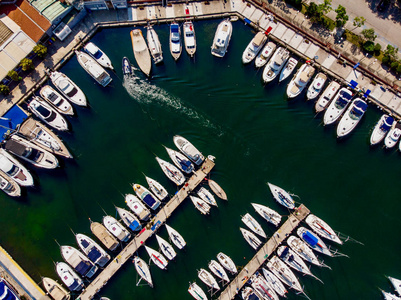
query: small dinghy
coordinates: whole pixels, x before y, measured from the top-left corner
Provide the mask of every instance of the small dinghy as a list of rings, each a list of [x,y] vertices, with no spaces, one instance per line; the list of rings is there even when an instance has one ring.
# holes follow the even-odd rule
[[[400,297],[401,295],[401,280],[399,279],[397,279],[393,277],[388,276],[388,278],[393,286],[396,292]]]
[[[287,192],[283,189],[277,186],[270,183],[268,183],[268,185],[272,194],[273,194],[274,199],[280,204],[290,209],[294,209],[295,207],[295,203],[293,199],[288,192]]]
[[[210,213],[210,205],[206,203],[206,202],[199,198],[195,196],[190,195],[190,198],[194,205],[202,214],[206,215]]]
[[[167,198],[168,194],[167,190],[157,181],[153,179],[146,176],[145,177],[148,184],[149,188],[154,195],[161,201]]]
[[[264,268],[262,268],[262,271],[265,278],[268,283],[275,291],[278,295],[282,297],[286,297],[286,293],[288,293],[288,292],[282,282],[270,271]]]
[[[352,132],[352,131],[358,124],[362,118],[366,111],[368,106],[366,102],[359,98],[355,98],[352,102],[340,120],[337,127],[337,138],[343,137],[347,135]]]
[[[184,239],[176,230],[169,226],[170,225],[165,224],[170,240],[172,241],[177,248],[182,249],[185,247],[186,243]]]
[[[33,186],[34,184],[33,177],[25,167],[15,158],[4,149],[0,148],[0,169],[10,177],[17,183],[21,186]]]
[[[4,172],[0,169],[0,189],[8,195],[12,197],[17,197],[21,196],[21,189],[17,182]]]
[[[263,67],[268,61],[275,50],[276,49],[276,45],[272,42],[268,42],[256,58],[255,61],[255,66],[258,68]]]
[[[165,240],[156,234],[156,238],[160,248],[163,253],[169,260],[173,260],[176,256],[177,255],[174,249],[171,244],[170,244]]]
[[[131,194],[127,194],[126,196],[125,194],[125,201],[127,205],[134,214],[142,221],[147,221],[149,218],[151,214],[150,212],[140,200],[135,195]]]
[[[227,282],[229,282],[230,281],[228,276],[224,269],[217,261],[213,260],[212,259],[208,265],[208,266],[212,273],[216,275],[219,278]]]
[[[116,208],[117,212],[119,215],[124,224],[131,230],[135,232],[136,231],[138,231],[142,229],[142,225],[141,225],[139,220],[138,219],[134,214],[123,208],[117,207]]]
[[[150,209],[155,210],[159,207],[161,203],[151,192],[141,185],[137,184],[133,184],[133,189],[136,193],[136,194]]]
[[[83,254],[78,250],[70,246],[60,246],[60,248],[61,254],[63,258],[74,270],[82,276],[89,278],[92,278],[98,269],[98,267]]]
[[[282,69],[279,76],[279,82],[283,81],[291,75],[298,63],[298,60],[292,57],[290,57]]]
[[[162,254],[155,250],[147,246],[145,246],[145,248],[147,252],[154,264],[158,266],[161,269],[167,269],[168,262],[164,256]]]
[[[235,264],[231,258],[227,255],[221,252],[220,252],[217,254],[217,258],[221,265],[232,274],[236,274],[238,272]]]
[[[385,147],[387,148],[391,148],[395,146],[399,140],[401,136],[401,123],[399,122],[394,122],[392,128],[388,133],[385,138]]]
[[[202,268],[198,271],[198,276],[200,280],[205,283],[205,284],[211,288],[218,290],[220,290],[220,288],[215,278],[206,270]]]
[[[334,231],[328,224],[318,217],[312,214],[309,214],[305,221],[312,229],[315,232],[320,236],[329,240],[335,242],[339,244],[343,244],[343,243],[338,236]]]
[[[34,96],[30,103],[28,105],[28,109],[36,116],[44,122],[50,126],[58,130],[63,131],[68,131],[68,125],[66,121],[62,115],[49,104],[37,96]]]
[[[186,51],[190,57],[193,57],[195,55],[196,49],[196,40],[194,28],[192,21],[187,21],[183,24],[183,28],[184,42]]]
[[[267,237],[260,224],[248,213],[246,213],[241,219],[244,224],[255,233],[265,238]]]
[[[280,300],[275,292],[275,291],[268,283],[262,275],[258,272],[257,272],[253,275],[252,275],[250,279],[252,288],[260,294],[264,300]]]
[[[277,226],[280,224],[282,218],[280,214],[266,206],[260,204],[252,203],[251,203],[257,213],[261,216],[267,221]]]
[[[154,62],[156,64],[160,63],[163,61],[163,57],[161,45],[157,34],[153,27],[149,24],[147,27],[147,40],[148,46]]]
[[[68,100],[66,99],[56,91],[50,86],[46,85],[41,88],[40,93],[41,97],[52,105],[59,113],[67,115],[74,115],[74,112],[72,107]]]
[[[257,250],[262,243],[256,236],[256,235],[251,232],[250,231],[240,227],[240,230],[244,238],[253,249]]]
[[[151,288],[152,286],[153,288],[153,284],[151,275],[149,267],[144,260],[137,256],[135,256],[133,262],[135,266],[135,268],[140,277],[146,281],[147,281]]]
[[[56,271],[58,275],[60,278],[70,291],[81,291],[84,286],[82,279],[76,274],[70,266],[63,262],[57,262],[56,265]]]
[[[303,288],[302,287],[299,281],[295,275],[286,264],[282,261],[276,256],[274,256],[267,262],[267,266],[274,275],[278,278],[286,285],[290,288],[291,288],[303,294],[304,294]]]
[[[165,175],[178,186],[182,185],[185,181],[185,178],[181,171],[178,168],[164,160],[160,159],[161,158],[156,157],[156,159]]]
[[[94,241],[89,237],[83,234],[77,234],[75,235],[77,243],[82,251],[85,253],[92,262],[100,266],[100,267],[104,267],[106,264],[110,259],[111,258],[109,254],[105,251]]]
[[[375,145],[379,143],[383,140],[390,130],[391,129],[394,122],[394,118],[388,115],[385,114],[381,116],[381,117],[375,126],[372,132],[370,139],[370,145]]]
[[[241,292],[241,296],[243,300],[261,300],[261,296],[250,287],[249,286],[245,286],[242,290]]]
[[[64,287],[57,282],[51,278],[47,277],[43,277],[42,279],[42,283],[46,291],[53,299],[58,300],[70,300],[71,297],[68,291],[64,289]]]
[[[326,245],[318,236],[314,234],[310,231],[303,227],[299,227],[297,231],[298,236],[312,249],[318,252],[332,257],[333,255],[329,249]]]
[[[310,247],[308,247],[306,243],[302,240],[299,238],[295,236],[291,236],[287,239],[287,243],[290,248],[295,252],[305,261],[313,264],[320,267],[329,267],[319,261],[315,254]]]
[[[306,96],[307,100],[312,100],[316,98],[322,91],[325,83],[327,79],[327,76],[323,73],[319,72],[315,77],[312,82],[307,91],[307,92]]]
[[[118,239],[123,242],[124,242],[128,241],[131,237],[131,235],[126,228],[117,221],[114,217],[110,216],[104,216],[103,219],[103,223],[107,230],[112,234]]]
[[[173,137],[173,139],[174,143],[178,149],[192,161],[197,165],[200,165],[205,159],[205,158],[199,150],[193,146],[193,144],[183,137],[178,135],[177,135]]]
[[[122,62],[122,67],[123,75],[132,75],[134,74],[132,68],[131,64],[128,58],[127,57],[123,57]]]
[[[206,188],[202,187],[199,187],[201,188],[197,191],[197,195],[204,201],[210,205],[216,206],[216,207],[218,206],[216,201],[214,197]]]
[[[339,83],[335,81],[332,81],[324,91],[322,95],[319,98],[315,105],[315,110],[317,113],[321,112],[326,109],[326,108],[333,99],[340,87]]]
[[[224,200],[228,200],[225,192],[214,180],[208,179],[207,181],[209,186],[212,190],[220,199]]]
[[[165,147],[166,150],[170,158],[177,167],[182,171],[187,174],[191,174],[195,170],[194,166],[191,162],[186,156],[179,152],[174,150],[167,147]]]
[[[98,47],[94,44],[94,43],[90,42],[84,46],[83,50],[88,54],[94,59],[95,59],[98,64],[105,68],[108,68],[113,70],[113,67],[111,61],[107,55]]]
[[[119,244],[117,239],[100,223],[96,222],[91,222],[90,228],[92,232],[103,244],[106,248],[112,251],[116,249]]]
[[[84,94],[80,88],[69,78],[64,74],[60,72],[56,71],[52,71],[52,72],[47,70],[46,72],[50,78],[50,79],[54,85],[70,102],[80,106],[87,106],[87,100]]]
[[[190,285],[188,289],[188,291],[192,297],[196,299],[197,300],[206,300],[208,299],[206,295],[202,289],[194,282],[192,283],[190,283]]]

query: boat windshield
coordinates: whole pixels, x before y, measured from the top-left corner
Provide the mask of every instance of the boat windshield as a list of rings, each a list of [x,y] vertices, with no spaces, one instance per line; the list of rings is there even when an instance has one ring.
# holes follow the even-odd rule
[[[103,53],[99,50],[97,50],[93,55],[94,58],[97,59],[101,58],[102,54]]]
[[[57,115],[54,111],[51,111],[51,113],[46,119],[46,121],[51,122],[56,119]]]
[[[47,118],[51,115],[51,111],[46,108],[43,106],[39,104],[40,105],[36,107],[36,109],[43,118],[47,119],[45,118]]]
[[[58,105],[59,102],[60,104],[61,98],[60,100],[59,97],[53,92],[51,92],[51,93],[47,95],[47,97],[49,100],[51,102],[56,105]],[[59,98],[59,101],[56,100],[58,100]]]
[[[336,100],[335,105],[335,107],[338,109],[342,109],[347,105],[349,101],[341,96]]]
[[[24,152],[23,156],[32,161],[37,162],[39,161],[42,155],[42,152],[36,149],[30,148],[32,147],[27,147],[25,153]]]

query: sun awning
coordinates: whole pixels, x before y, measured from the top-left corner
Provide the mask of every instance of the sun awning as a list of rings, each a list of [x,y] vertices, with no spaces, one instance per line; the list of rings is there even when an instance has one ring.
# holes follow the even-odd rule
[[[1,117],[0,118],[0,131],[1,139],[4,140],[5,136],[9,133],[13,132],[17,127],[20,124],[28,118],[28,116],[19,106],[15,105],[5,114]]]

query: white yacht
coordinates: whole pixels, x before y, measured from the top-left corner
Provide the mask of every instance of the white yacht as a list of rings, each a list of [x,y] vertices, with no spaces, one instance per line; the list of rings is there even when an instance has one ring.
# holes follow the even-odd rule
[[[315,232],[322,237],[339,244],[344,244],[332,228],[324,221],[318,217],[312,214],[309,214],[305,220],[305,221],[312,229]]]
[[[161,201],[167,198],[168,194],[167,190],[157,181],[149,177],[145,176],[146,180],[148,184],[149,188],[154,195]]]
[[[147,221],[151,215],[150,212],[145,206],[141,200],[134,195],[132,194],[129,194],[125,195],[125,201],[127,205],[141,221]]]
[[[230,19],[224,19],[218,26],[216,31],[211,49],[211,54],[217,57],[224,57],[227,51],[231,37],[232,33],[232,25]]]
[[[186,242],[182,236],[174,229],[170,226],[166,224],[165,224],[170,240],[172,241],[177,248],[182,249],[185,247],[186,243]]]
[[[308,247],[306,243],[298,237],[292,235],[287,239],[287,243],[290,248],[295,252],[305,261],[320,267],[328,267],[320,261],[318,259],[315,254],[310,247]]]
[[[180,152],[174,150],[167,147],[165,147],[166,150],[170,158],[177,167],[182,171],[187,174],[191,174],[195,170],[194,166],[190,160],[183,154]]]
[[[75,53],[77,57],[77,59],[79,63],[86,72],[99,84],[104,87],[106,87],[112,80],[112,79],[107,71],[92,58],[91,56],[84,52],[75,50]]]
[[[206,215],[210,213],[210,209],[211,209],[210,205],[208,204],[203,200],[198,197],[190,195],[190,198],[194,205],[196,209],[198,209],[202,214]]]
[[[111,234],[115,236],[120,241],[124,242],[128,241],[131,237],[131,235],[128,230],[113,217],[111,216],[104,216],[103,219],[103,224]]]
[[[279,47],[275,52],[265,67],[263,71],[262,77],[264,82],[267,83],[273,81],[277,76],[280,72],[286,63],[289,58],[290,54],[288,50],[282,47]]]
[[[141,278],[148,282],[148,284],[151,286],[149,287],[153,287],[153,283],[149,267],[144,260],[137,256],[135,256],[133,261],[137,272]]]
[[[172,245],[162,238],[156,234],[156,239],[160,248],[163,253],[169,260],[173,260],[176,256],[177,255]]]
[[[47,277],[43,277],[42,279],[42,283],[46,291],[53,299],[58,300],[69,300],[72,298],[71,297],[68,291],[64,289],[64,287],[56,281],[51,278]]]
[[[60,246],[60,248],[61,254],[63,258],[77,273],[84,277],[91,278],[92,278],[98,269],[98,267],[83,254],[78,250],[70,246]]]
[[[333,99],[340,87],[339,83],[335,81],[331,81],[327,88],[325,89],[323,93],[319,98],[315,105],[315,111],[318,113],[323,111]]]
[[[300,283],[298,279],[295,275],[286,264],[282,261],[276,256],[275,255],[267,262],[267,266],[274,275],[286,285],[291,288],[299,292],[304,294],[303,288]]]
[[[227,282],[231,281],[230,280],[227,274],[222,266],[215,260],[211,260],[208,265],[209,268],[214,275]]]
[[[315,234],[314,234],[310,231],[304,227],[300,227],[297,231],[298,236],[312,249],[318,252],[332,257],[333,255],[332,253],[325,243]]]
[[[255,59],[255,66],[258,68],[263,67],[268,61],[275,50],[277,45],[272,42],[268,42],[266,45],[258,55]]]
[[[78,276],[70,266],[63,262],[57,262],[56,265],[56,271],[58,275],[60,278],[70,291],[81,291],[84,286],[82,279]]]
[[[186,21],[183,25],[184,38],[184,42],[186,51],[190,57],[193,57],[195,55],[196,49],[196,40],[194,28],[192,21]]]
[[[269,183],[268,184],[269,188],[275,200],[280,204],[290,209],[294,209],[295,207],[295,203],[293,199],[290,194],[283,189],[273,184]]]
[[[401,295],[401,280],[393,277],[388,276],[388,278],[393,286],[396,292],[400,297]]]
[[[262,243],[256,236],[255,234],[254,234],[250,231],[240,227],[240,230],[244,238],[247,242],[253,249],[257,250]]]
[[[258,54],[267,41],[267,37],[264,33],[259,31],[253,38],[247,46],[242,55],[242,63],[246,64],[251,62]]]
[[[287,87],[287,95],[289,99],[295,98],[297,96],[301,93],[308,83],[314,74],[316,69],[309,64],[305,62],[299,69]]]
[[[147,27],[147,39],[148,47],[153,58],[154,63],[157,64],[162,62],[163,60],[162,48],[157,34],[153,27],[149,24]]]
[[[266,206],[260,204],[252,203],[251,203],[257,213],[262,216],[265,220],[277,226],[280,224],[282,216],[272,209]]]
[[[153,263],[161,269],[167,269],[168,262],[167,260],[162,254],[155,250],[147,246],[145,246],[145,249],[153,262]]]
[[[399,122],[393,122],[393,125],[391,129],[387,134],[385,138],[385,144],[386,148],[391,148],[395,146],[399,140],[401,135],[401,122],[397,121]]]
[[[98,64],[105,68],[108,68],[113,70],[113,67],[111,61],[107,55],[98,47],[93,43],[89,41],[83,48],[84,51],[88,54],[94,59],[95,59]]]
[[[348,105],[351,101],[352,96],[352,92],[346,88],[341,88],[332,101],[329,105],[325,112],[323,119],[324,125],[329,125],[335,122],[341,115],[346,109]]]
[[[5,150],[0,147],[0,169],[10,177],[16,181],[20,186],[33,186],[34,184],[33,177],[25,167],[16,159]]]
[[[368,106],[366,102],[360,98],[355,98],[344,114],[341,118],[338,124],[337,129],[337,137],[343,137],[347,135],[355,128],[362,118],[366,111]]]
[[[202,268],[198,271],[198,276],[200,280],[202,280],[205,284],[211,288],[218,290],[220,290],[220,288],[215,278],[206,270]]]
[[[203,187],[200,187],[198,191],[197,190],[197,195],[204,201],[210,205],[216,206],[216,207],[218,206],[216,201],[214,197],[211,193],[210,191]]]
[[[155,210],[159,207],[161,203],[151,192],[141,185],[137,184],[133,184],[133,189],[138,197],[147,205],[150,209]]]
[[[267,237],[260,224],[248,213],[246,213],[241,219],[244,224],[255,233],[265,238]]]
[[[0,169],[0,189],[8,195],[12,197],[17,197],[21,196],[21,189],[17,182],[4,172]]]
[[[91,222],[90,227],[91,230],[94,235],[102,242],[105,247],[111,251],[115,250],[119,244],[118,240],[107,230],[105,226],[100,223],[96,222]]]
[[[47,71],[48,75],[49,75],[50,79],[57,89],[71,102],[77,105],[82,106],[87,106],[87,100],[84,94],[80,88],[69,78],[64,74],[60,72],[56,71]]]
[[[262,268],[262,271],[264,276],[266,280],[279,296],[284,297],[286,297],[286,295],[288,292],[282,282],[270,271],[264,268]]]
[[[183,137],[178,135],[177,135],[173,137],[173,139],[174,143],[179,150],[183,153],[192,161],[197,165],[200,165],[205,159],[205,158],[200,151],[193,146],[193,144]]]
[[[324,73],[320,72],[315,76],[315,77],[312,82],[307,91],[307,92],[306,96],[307,100],[312,100],[316,98],[320,93],[323,89],[325,83],[327,79],[327,77]]]
[[[142,34],[142,31],[139,29],[135,29],[130,32],[130,33],[132,44],[135,59],[136,59],[138,65],[141,70],[146,76],[150,76],[151,68],[151,56],[149,52],[148,47]]]
[[[188,291],[192,297],[196,299],[197,300],[206,300],[208,299],[206,295],[202,289],[194,282],[192,283],[190,283],[190,285],[188,289]]]
[[[220,252],[217,254],[217,258],[221,265],[232,274],[236,274],[238,271],[236,266],[232,259],[227,255],[222,252]]]
[[[104,267],[111,258],[109,254],[94,241],[89,237],[83,234],[77,234],[75,235],[77,243],[82,251],[85,253],[92,262],[100,266],[100,267]]]
[[[182,185],[185,181],[185,177],[179,169],[173,165],[164,160],[160,159],[161,158],[156,157],[156,159],[165,175],[178,186]]]
[[[41,88],[40,93],[41,97],[45,100],[49,102],[59,113],[67,115],[74,115],[74,112],[72,107],[68,100],[66,99],[49,85],[46,85]]]
[[[170,34],[169,39],[170,51],[173,58],[177,61],[181,55],[182,51],[181,34],[179,24],[175,22],[173,22],[170,26]]]
[[[370,139],[370,143],[372,146],[377,144],[381,142],[383,140],[390,130],[394,122],[394,118],[388,115],[385,114],[381,116],[381,117],[375,126],[372,132]]]
[[[259,293],[259,294],[263,300],[279,300],[279,299],[275,291],[272,287],[266,280],[259,272],[256,272],[256,273],[252,275],[250,279],[251,285],[254,290]]]
[[[136,216],[134,214],[127,210],[123,208],[115,206],[118,214],[125,225],[131,230],[135,232],[136,231],[140,231],[142,228],[142,226],[140,222]]]
[[[298,60],[293,57],[290,57],[280,72],[279,81],[280,82],[284,80],[290,76],[295,69],[298,63]]]
[[[63,116],[59,113],[46,102],[39,97],[35,95],[28,105],[28,109],[35,115],[46,123],[50,126],[58,130],[63,131],[68,131],[68,125],[66,121]]]

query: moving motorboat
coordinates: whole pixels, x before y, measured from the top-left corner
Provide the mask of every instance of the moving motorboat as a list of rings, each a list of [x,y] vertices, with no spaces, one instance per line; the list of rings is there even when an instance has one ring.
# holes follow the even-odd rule
[[[253,249],[257,250],[262,243],[256,236],[255,234],[254,234],[250,231],[240,227],[240,230],[244,238],[247,242]]]
[[[112,80],[112,79],[107,71],[92,58],[91,56],[84,52],[75,50],[75,53],[77,57],[77,59],[79,63],[86,72],[99,84],[104,87],[106,87]]]
[[[323,119],[324,125],[329,125],[335,122],[341,115],[346,109],[348,105],[351,101],[352,96],[352,92],[346,88],[341,88],[334,98],[330,103],[326,111],[325,112]]]
[[[381,116],[381,117],[375,126],[372,132],[370,139],[370,145],[375,145],[379,143],[383,140],[390,130],[391,129],[394,122],[394,118],[388,115],[385,114]]]
[[[169,260],[173,260],[176,256],[177,255],[172,245],[162,238],[156,234],[156,239],[162,252]]]
[[[221,279],[227,282],[229,282],[230,281],[228,276],[223,267],[215,260],[211,260],[208,265],[209,268],[213,274],[214,274]]]
[[[58,275],[60,278],[70,291],[81,291],[84,286],[82,279],[78,276],[70,266],[63,262],[57,262],[56,265],[56,271]]]
[[[222,21],[221,21],[216,30],[211,49],[211,54],[217,57],[224,57],[227,51],[231,37],[232,33],[232,25],[230,19],[226,19]]]
[[[35,115],[46,123],[50,126],[58,130],[64,131],[68,130],[68,125],[66,121],[63,116],[59,113],[49,104],[37,96],[35,95],[28,105],[28,109]]]
[[[96,272],[98,269],[98,267],[84,255],[78,250],[70,246],[60,246],[61,254],[64,259],[76,272],[82,276],[89,278],[93,277],[93,276]]]
[[[132,194],[128,194],[126,195],[125,196],[125,201],[127,205],[141,221],[147,221],[149,218],[151,214],[150,212],[145,206],[141,200],[134,195]]]
[[[59,113],[67,115],[74,115],[74,112],[72,107],[68,100],[66,99],[54,89],[50,86],[46,85],[41,88],[40,93],[41,97],[52,105]]]
[[[401,135],[401,122],[397,121],[399,122],[393,122],[393,125],[389,132],[387,134],[384,141],[386,148],[391,148],[395,146],[399,140]]]
[[[33,177],[25,167],[16,159],[4,149],[0,148],[0,169],[10,177],[16,181],[20,186],[33,186],[34,184]]]
[[[135,58],[139,67],[143,73],[147,76],[149,76],[151,71],[151,57],[147,45],[140,29],[135,29],[130,32],[130,33],[134,55]]]
[[[137,272],[140,276],[143,279],[148,282],[148,283],[152,288],[153,286],[153,284],[151,275],[149,267],[144,260],[137,256],[135,256],[133,261]]]
[[[167,198],[168,194],[167,190],[158,182],[155,180],[146,176],[145,177],[148,184],[149,188],[154,195],[161,201]]]
[[[206,270],[202,268],[198,271],[198,276],[201,281],[211,288],[218,290],[220,290],[220,288],[215,278]]]
[[[324,221],[318,217],[312,214],[309,214],[305,220],[306,223],[310,226],[312,230],[322,237],[339,244],[343,244],[342,240],[341,240],[332,228]]]
[[[174,229],[170,226],[166,224],[165,224],[170,240],[172,241],[177,248],[182,249],[185,247],[186,243],[186,242],[182,236]]]
[[[273,194],[274,199],[280,204],[290,209],[294,209],[295,207],[295,203],[293,199],[288,192],[287,192],[283,189],[273,184],[269,183],[268,184],[268,185],[272,194]]]
[[[167,147],[165,147],[166,150],[169,156],[175,165],[182,171],[187,174],[191,174],[195,170],[194,166],[191,162],[185,155],[180,152],[174,150]]]
[[[136,193],[136,194],[150,209],[155,210],[159,207],[161,203],[151,192],[141,185],[137,184],[133,184],[133,189]]]
[[[247,46],[242,55],[242,63],[246,64],[251,62],[258,54],[266,42],[267,41],[267,37],[265,33],[259,31],[256,34]]]
[[[257,272],[251,276],[250,280],[252,288],[260,294],[263,300],[279,300],[279,299],[275,291],[262,275],[258,272]]]
[[[0,169],[0,189],[8,195],[13,197],[17,197],[21,196],[21,189],[17,182],[4,172]]]
[[[264,268],[262,268],[262,271],[265,278],[267,282],[275,291],[278,295],[282,297],[286,297],[286,293],[288,292],[282,282],[270,271]]]
[[[399,279],[397,279],[393,277],[388,276],[388,278],[393,286],[396,292],[400,297],[401,295],[401,280]]]
[[[315,234],[308,230],[304,227],[300,227],[297,231],[298,236],[312,249],[318,252],[332,257],[333,255],[330,250],[322,240]]]
[[[186,50],[186,51],[190,57],[193,57],[195,55],[196,49],[196,40],[194,28],[192,21],[187,21],[183,24],[184,38],[184,42]]]
[[[170,26],[170,33],[169,40],[170,50],[171,54],[174,59],[174,60],[178,60],[182,52],[182,48],[181,37],[180,28],[178,24],[179,23],[173,22]]]
[[[314,74],[315,72],[315,68],[313,67],[308,63],[304,63],[299,69],[296,74],[290,82],[287,87],[287,95],[289,99],[295,98],[297,96],[302,92]]]
[[[323,89],[325,83],[327,79],[327,77],[324,73],[320,72],[315,76],[315,77],[309,87],[306,95],[307,100],[312,100],[316,98],[320,93]]]
[[[208,299],[206,295],[202,289],[194,282],[192,283],[190,283],[190,285],[188,289],[188,291],[192,297],[196,299],[197,300],[206,300]]]
[[[167,269],[168,262],[164,256],[162,254],[155,250],[147,246],[145,246],[145,249],[153,262],[156,265],[161,269]]]
[[[347,135],[355,128],[362,118],[366,111],[368,106],[366,102],[360,98],[355,98],[344,114],[341,118],[338,124],[337,129],[337,137],[343,137]]]
[[[288,266],[275,255],[267,262],[267,266],[274,275],[286,285],[290,288],[291,288],[299,292],[304,294],[303,288],[300,283],[298,279]]]
[[[287,239],[287,243],[290,248],[295,252],[305,261],[313,264],[320,267],[328,267],[320,261],[318,259],[315,254],[310,247],[308,247],[306,243],[304,241],[299,238],[295,236],[291,236]]]
[[[178,186],[183,184],[185,182],[185,178],[184,176],[178,168],[164,160],[160,159],[161,158],[156,157],[156,159],[165,175]]]
[[[279,82],[283,81],[291,75],[298,63],[298,60],[293,57],[290,57],[282,69],[280,73],[279,80]]]
[[[122,67],[123,75],[128,75],[130,76],[134,74],[133,71],[131,64],[128,58],[127,57],[123,57],[122,62]]]
[[[173,138],[174,143],[178,149],[197,165],[199,166],[205,159],[205,158],[199,150],[193,146],[193,144],[183,137],[176,134]]]
[[[111,258],[109,254],[102,248],[93,240],[89,237],[83,234],[76,234],[75,236],[77,243],[82,251],[83,251],[92,262],[100,266],[100,267],[104,267]]]
[[[103,224],[111,234],[115,236],[120,241],[124,242],[128,241],[131,237],[131,235],[128,230],[113,217],[111,216],[104,216],[103,219]]]
[[[198,209],[202,214],[206,215],[210,213],[210,209],[211,207],[203,200],[198,197],[190,195],[190,198],[194,205],[196,209]]]
[[[209,186],[212,190],[220,199],[224,200],[228,200],[225,192],[214,180],[208,179],[207,181]]]
[[[315,110],[317,113],[321,112],[326,109],[326,108],[333,99],[340,87],[339,83],[335,81],[331,81],[330,83],[319,98],[315,105]]]
[[[93,58],[100,65],[105,68],[108,68],[113,69],[113,67],[111,61],[107,55],[98,47],[94,44],[94,43],[90,42],[83,47],[83,50]]]
[[[264,82],[267,83],[273,81],[277,76],[280,72],[286,63],[289,58],[290,54],[288,50],[283,47],[279,47],[275,52],[265,67],[263,71],[262,77]]]
[[[119,244],[118,240],[107,230],[105,226],[104,227],[101,223],[95,222],[91,222],[90,228],[93,234],[102,242],[105,247],[111,251],[115,250]]]
[[[119,215],[124,224],[131,230],[135,232],[136,231],[138,231],[142,229],[142,224],[141,226],[140,222],[136,216],[132,213],[124,208],[116,207],[117,212]]]
[[[201,186],[197,192],[197,195],[204,201],[210,205],[217,206],[218,206],[216,201],[214,197],[206,188],[202,187]]]
[[[147,27],[147,40],[148,46],[154,62],[156,64],[160,63],[163,61],[162,48],[157,34],[153,27],[149,24]]]
[[[236,274],[238,272],[235,264],[231,258],[227,255],[222,252],[220,252],[217,254],[217,258],[221,265],[232,274]]]
[[[275,225],[276,226],[278,226],[281,221],[282,216],[275,211],[268,207],[260,204],[252,203],[251,203],[254,208],[256,212],[269,222]]]
[[[51,278],[47,277],[43,277],[42,279],[42,283],[46,291],[53,299],[58,300],[70,300],[71,297],[68,291],[64,289],[65,288],[56,281]]]
[[[87,100],[84,94],[80,88],[68,77],[64,74],[60,72],[56,71],[47,71],[48,75],[49,75],[50,79],[57,89],[71,102],[77,105],[82,106],[87,106]]]
[[[246,213],[241,219],[244,224],[255,233],[265,238],[267,237],[261,226],[256,220],[256,219],[252,217],[249,213]]]
[[[255,59],[255,65],[258,69],[259,68],[265,65],[268,61],[275,50],[277,45],[272,42],[268,42],[266,45],[258,55]]]

